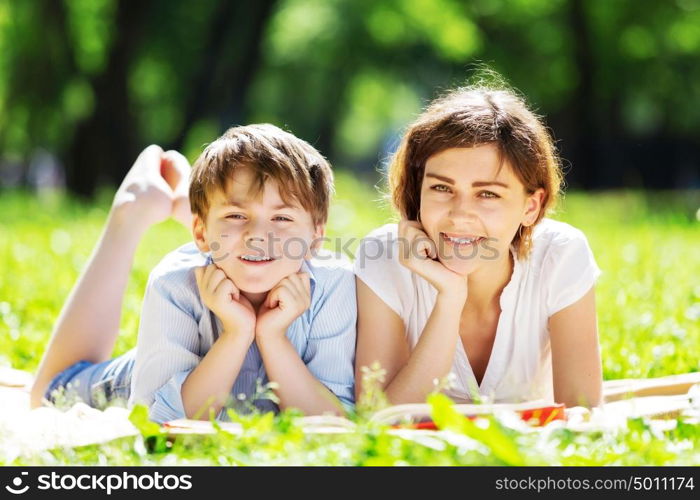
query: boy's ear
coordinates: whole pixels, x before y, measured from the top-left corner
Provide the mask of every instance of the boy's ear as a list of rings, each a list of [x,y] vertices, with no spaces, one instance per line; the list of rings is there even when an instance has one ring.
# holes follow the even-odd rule
[[[543,188],[538,188],[533,194],[529,195],[526,201],[525,208],[521,223],[527,227],[533,225],[537,219],[541,210],[545,192]]]
[[[309,254],[305,257],[308,259],[313,257],[323,246],[325,235],[325,224],[320,224],[315,226],[314,234]]]
[[[210,248],[206,239],[205,226],[204,221],[199,214],[193,214],[192,223],[192,233],[194,241],[201,253],[202,252],[210,252]]]
[[[320,224],[315,226],[315,231],[314,235],[317,240],[319,240],[325,237],[325,234],[326,228],[325,224]]]

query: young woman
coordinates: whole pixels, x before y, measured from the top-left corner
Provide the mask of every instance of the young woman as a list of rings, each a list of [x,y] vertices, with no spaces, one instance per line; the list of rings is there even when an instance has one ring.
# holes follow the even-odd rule
[[[364,239],[355,263],[358,300],[358,340],[356,360],[356,395],[362,392],[360,369],[378,362],[385,371],[384,388],[392,404],[422,402],[438,381],[453,372],[455,384],[444,391],[459,403],[482,399],[499,403],[543,399],[574,405],[595,406],[601,404],[602,378],[596,320],[594,284],[600,272],[583,233],[569,225],[544,218],[559,198],[562,175],[551,137],[542,123],[512,91],[475,87],[457,89],[432,103],[408,129],[389,169],[389,185],[394,206],[402,221],[379,228]]]

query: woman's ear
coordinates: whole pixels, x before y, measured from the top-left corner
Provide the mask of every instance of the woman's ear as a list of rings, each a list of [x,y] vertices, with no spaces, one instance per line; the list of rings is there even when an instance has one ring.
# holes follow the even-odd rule
[[[522,225],[527,227],[532,225],[536,222],[541,211],[545,193],[544,188],[540,188],[526,198],[525,209],[521,222]]]
[[[192,233],[194,241],[201,253],[202,252],[210,252],[210,248],[206,238],[205,225],[203,220],[200,215],[194,214],[192,218]]]

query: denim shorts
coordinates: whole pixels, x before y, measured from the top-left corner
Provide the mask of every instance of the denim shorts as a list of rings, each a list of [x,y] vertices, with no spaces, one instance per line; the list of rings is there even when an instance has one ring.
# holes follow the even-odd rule
[[[135,359],[135,350],[133,349],[120,356],[98,364],[83,360],[75,363],[56,375],[51,381],[45,394],[46,400],[58,407],[69,407],[76,402],[81,401],[94,408],[102,409],[109,405],[126,405],[130,395],[131,378]]]

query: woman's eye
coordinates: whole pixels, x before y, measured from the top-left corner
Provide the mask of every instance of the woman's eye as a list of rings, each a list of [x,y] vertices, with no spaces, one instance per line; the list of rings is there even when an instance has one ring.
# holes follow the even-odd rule
[[[479,195],[480,197],[488,199],[493,198],[498,198],[500,197],[496,194],[492,192],[488,191],[482,191]]]
[[[435,185],[430,188],[432,189],[439,192],[450,192],[451,190],[448,186],[444,185]]]

